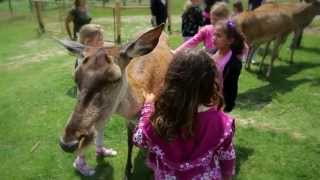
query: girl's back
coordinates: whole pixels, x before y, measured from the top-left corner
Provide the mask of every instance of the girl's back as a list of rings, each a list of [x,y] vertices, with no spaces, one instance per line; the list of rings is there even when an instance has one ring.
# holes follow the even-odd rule
[[[162,179],[168,175],[181,179],[191,179],[197,177],[201,177],[205,174],[211,175],[208,177],[215,179],[220,179],[222,174],[232,175],[234,170],[235,151],[233,150],[232,140],[234,133],[234,124],[233,119],[221,111],[219,111],[214,107],[197,114],[195,120],[195,132],[193,137],[186,139],[180,136],[169,142],[159,136],[148,119],[150,114],[146,113],[142,118],[147,118],[142,121],[146,122],[139,133],[135,133],[134,137],[134,141],[138,146],[147,147],[149,152],[148,165],[155,171],[156,179]],[[220,172],[219,167],[223,167]],[[142,138],[138,140],[140,136]]]
[[[148,150],[148,163],[155,175],[155,179],[199,179],[203,178],[212,179],[221,179],[221,176],[232,176],[234,172],[235,154],[232,143],[234,131],[233,119],[221,111],[222,107],[222,99],[219,93],[219,87],[216,81],[217,74],[217,70],[210,56],[203,51],[194,51],[182,52],[175,55],[166,73],[164,85],[159,96],[153,103],[154,94],[145,94],[145,103],[141,112],[141,116],[139,124],[134,134],[133,142],[137,145]]]

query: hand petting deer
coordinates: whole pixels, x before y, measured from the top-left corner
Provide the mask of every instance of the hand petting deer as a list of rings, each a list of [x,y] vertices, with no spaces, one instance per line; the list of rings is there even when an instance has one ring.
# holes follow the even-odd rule
[[[279,48],[286,40],[288,35],[292,32],[294,32],[294,36],[292,44],[290,48],[291,50],[290,61],[292,64],[293,60],[294,51],[297,47],[298,40],[303,31],[303,29],[311,23],[315,16],[320,14],[320,0],[309,0],[304,3],[286,3],[282,4],[272,3],[267,3],[261,6],[253,11],[249,12],[244,12],[235,18],[235,20],[240,31],[242,32],[251,48],[247,57],[246,66],[247,69],[250,69],[251,60],[254,53],[258,47],[262,44],[267,43],[265,52],[262,57],[262,61],[260,64],[260,71],[262,68],[263,63],[268,51],[271,42],[274,41],[271,57],[271,61],[268,68],[266,75],[268,77],[270,76],[272,67],[275,59],[278,58]]]
[[[171,60],[173,55],[167,43],[167,36],[162,32],[164,25],[161,25],[143,34],[136,40],[121,48],[116,46],[110,47],[97,48],[93,55],[85,57],[76,70],[75,75],[75,79],[79,92],[78,100],[68,122],[65,127],[63,135],[60,139],[60,145],[63,150],[67,152],[75,152],[82,155],[86,147],[93,142],[96,135],[101,140],[106,123],[113,113],[117,113],[128,119],[128,153],[126,169],[126,175],[130,175],[132,164],[131,160],[132,142],[132,131],[135,125],[138,113],[142,106],[144,101],[142,91],[153,93],[157,95],[163,81],[168,65]],[[70,51],[77,54],[83,53],[84,46],[79,43],[68,41],[62,41],[63,45]],[[83,158],[82,160],[85,168],[81,169],[77,168],[83,175],[91,175],[95,172],[87,166]]]

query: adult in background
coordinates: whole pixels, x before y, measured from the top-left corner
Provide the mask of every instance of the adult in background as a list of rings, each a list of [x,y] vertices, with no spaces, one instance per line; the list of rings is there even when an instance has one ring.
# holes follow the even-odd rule
[[[70,39],[75,40],[77,40],[77,35],[83,25],[88,24],[90,23],[92,18],[89,16],[87,7],[86,0],[75,0],[74,3],[74,8],[70,10],[65,20],[65,27]],[[73,23],[73,30],[71,33],[70,27],[70,23]]]
[[[167,16],[167,0],[150,0],[150,4],[151,12],[152,16],[151,23],[153,26],[157,26],[161,24],[166,22]]]

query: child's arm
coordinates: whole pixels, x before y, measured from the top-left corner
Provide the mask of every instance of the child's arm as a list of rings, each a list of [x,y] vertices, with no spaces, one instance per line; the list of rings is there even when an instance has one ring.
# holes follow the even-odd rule
[[[154,111],[154,105],[153,100],[154,102],[154,96],[153,94],[149,94],[143,93],[145,98],[145,102],[143,107],[141,111],[141,114],[138,125],[137,126],[133,133],[133,143],[137,146],[143,148],[147,148],[147,144],[145,136],[143,132],[146,122],[148,122],[150,118]]]
[[[175,53],[180,52],[178,51],[184,50],[189,48],[193,48],[197,46],[200,42],[204,41],[205,34],[206,29],[202,28],[203,29],[200,29],[198,33],[190,39],[178,47],[175,51]]]

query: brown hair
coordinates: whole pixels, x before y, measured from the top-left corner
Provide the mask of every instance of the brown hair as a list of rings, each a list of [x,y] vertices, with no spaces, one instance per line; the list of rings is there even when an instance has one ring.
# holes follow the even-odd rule
[[[215,25],[218,30],[220,27],[224,34],[226,34],[227,38],[233,40],[232,45],[231,43],[230,48],[235,55],[241,55],[243,52],[245,46],[244,43],[244,39],[242,35],[239,32],[236,27],[236,24],[231,20],[227,20],[229,21],[220,21]]]
[[[244,8],[243,10],[243,5],[241,1],[236,1],[233,5],[234,8],[239,12],[243,12]]]
[[[79,42],[83,44],[85,44],[85,41],[88,39],[92,39],[98,35],[103,35],[103,30],[102,26],[95,24],[87,24],[83,26],[82,26],[79,33]]]
[[[86,0],[76,0],[74,1],[74,5],[76,8],[80,7],[81,3],[81,1],[84,1],[86,4]]]
[[[219,2],[215,3],[212,7],[210,11],[210,15],[213,14],[221,18],[228,18],[230,14],[230,12],[228,6],[225,2]]]
[[[208,106],[216,106],[219,110],[223,105],[223,100],[219,93],[219,86],[216,80],[218,72],[212,59],[204,50],[189,50],[187,51],[182,51],[175,54],[166,74],[164,86],[158,98],[155,103],[155,112],[151,118],[151,122],[159,136],[167,140],[171,140],[181,134],[185,138],[193,136],[194,130],[194,120],[199,105],[202,104]]]

